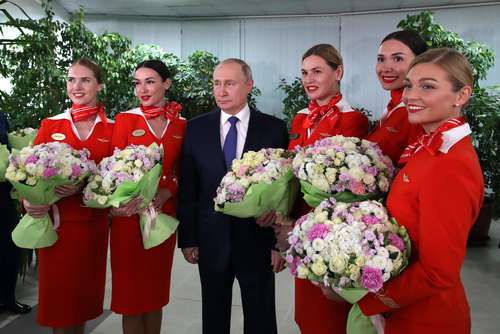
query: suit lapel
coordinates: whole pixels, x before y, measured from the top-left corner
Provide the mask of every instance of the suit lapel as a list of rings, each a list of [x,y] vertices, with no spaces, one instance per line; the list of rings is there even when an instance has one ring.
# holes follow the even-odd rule
[[[207,142],[208,149],[207,150],[207,154],[211,154],[210,159],[215,159],[219,165],[223,166],[224,170],[226,170],[224,156],[221,145],[220,136],[220,109],[216,109],[218,110],[212,111],[207,126],[205,139]]]
[[[258,121],[259,116],[259,112],[258,112],[254,110],[250,110],[250,115],[246,138],[244,146],[243,151],[244,152],[255,150],[259,147],[259,133],[258,129],[259,119]]]

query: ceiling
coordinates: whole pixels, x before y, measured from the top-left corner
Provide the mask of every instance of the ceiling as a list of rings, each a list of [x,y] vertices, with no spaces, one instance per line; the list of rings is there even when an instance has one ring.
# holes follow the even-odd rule
[[[500,5],[500,1],[470,0],[369,0],[104,0],[53,0],[70,13],[76,11],[82,6],[86,14],[105,15],[113,15],[171,17],[210,17],[243,16],[290,15],[351,13],[418,8],[426,8],[444,6],[460,6],[496,3]]]

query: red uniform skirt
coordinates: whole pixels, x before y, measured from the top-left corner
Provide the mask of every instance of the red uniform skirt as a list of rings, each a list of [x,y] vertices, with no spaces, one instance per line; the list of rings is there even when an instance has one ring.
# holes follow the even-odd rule
[[[352,304],[332,301],[326,298],[323,294],[320,288],[312,284],[309,280],[301,279],[295,279],[295,320],[302,334],[338,334],[346,332],[347,316]]]
[[[109,224],[106,210],[92,210],[91,219],[79,220],[66,220],[62,217],[57,233],[59,239],[52,247],[37,249],[39,280],[39,300],[37,316],[38,323],[43,326],[54,327],[63,327],[79,325],[88,320],[98,317],[103,311],[103,298],[104,300]]]
[[[169,302],[171,271],[176,240],[175,234],[160,245],[147,250],[143,246],[138,214],[131,217],[114,217],[112,221],[110,246],[111,254],[112,284],[112,293],[111,310],[116,313],[127,315],[136,315],[161,309]]]

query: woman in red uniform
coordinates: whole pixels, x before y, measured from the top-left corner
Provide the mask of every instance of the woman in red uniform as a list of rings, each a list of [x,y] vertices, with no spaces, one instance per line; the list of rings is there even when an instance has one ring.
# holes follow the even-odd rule
[[[58,241],[51,247],[38,249],[39,279],[39,300],[37,320],[41,325],[52,327],[54,333],[69,334],[83,334],[85,322],[102,314],[105,283],[107,249],[108,245],[108,215],[106,210],[93,209],[82,206],[81,184],[76,186],[60,186],[55,191],[62,199],[53,206],[39,206],[23,201],[26,211],[34,217],[40,217],[51,211],[54,222],[59,215],[60,224],[57,229]],[[106,118],[103,106],[97,102],[97,94],[102,88],[102,75],[99,66],[88,59],[79,59],[72,64],[68,71],[67,84],[67,93],[73,104],[69,110],[61,114],[43,120],[34,143],[38,144],[55,141],[67,143],[76,149],[87,148],[90,152],[90,156],[96,163],[111,153],[111,138],[114,124]]]
[[[377,58],[376,73],[381,85],[383,89],[390,91],[391,95],[391,99],[384,113],[379,121],[377,121],[375,128],[370,132],[366,139],[378,143],[384,153],[389,156],[396,166],[404,149],[418,138],[422,132],[421,125],[411,125],[408,120],[408,114],[404,105],[401,100],[404,86],[404,81],[409,65],[414,58],[427,50],[427,46],[425,42],[416,32],[410,31],[397,31],[391,33],[384,38],[379,48]]]
[[[175,242],[175,234],[160,245],[148,250],[144,249],[139,225],[138,206],[142,199],[134,199],[122,207],[112,210],[113,217],[111,232],[112,300],[111,309],[115,312],[123,315],[123,330],[125,334],[134,333],[152,334],[161,332],[162,307],[169,302],[170,278]],[[167,102],[164,97],[172,82],[166,65],[158,60],[151,60],[138,64],[135,73],[135,93],[141,102],[140,107],[118,114],[116,118],[116,126],[112,141],[114,147],[123,148],[130,144],[147,145],[154,143],[164,146],[163,171],[154,205],[168,215],[175,216],[175,200],[177,192],[177,165],[186,124],[186,120],[179,115],[181,106],[173,101]]]
[[[416,57],[409,68],[403,95],[403,100],[409,113],[409,122],[423,126],[425,133],[404,151],[401,159],[407,162],[393,181],[387,202],[388,211],[399,223],[407,228],[412,242],[412,253],[409,266],[398,276],[388,281],[382,294],[368,294],[358,304],[365,315],[385,314],[385,333],[425,333],[429,334],[440,333],[467,334],[471,332],[470,311],[460,276],[460,271],[466,251],[466,244],[468,233],[478,215],[483,199],[483,177],[470,135],[471,131],[461,114],[471,95],[473,80],[472,72],[466,58],[454,50],[444,48],[430,50]]]
[[[309,145],[322,138],[337,135],[360,137],[366,136],[368,128],[368,118],[360,112],[353,109],[342,97],[340,90],[340,81],[343,75],[343,68],[342,59],[336,48],[329,44],[318,44],[306,51],[302,58],[302,84],[310,100],[308,108],[299,111],[292,121],[290,133],[289,149],[299,146],[303,147]],[[314,285],[309,280],[295,279],[295,319],[300,329],[302,334],[328,334],[343,333],[345,328],[346,320],[349,309],[348,305],[340,304],[328,300],[322,293],[320,288]],[[292,227],[284,225],[275,227],[279,248],[287,248],[286,237]],[[312,210],[302,199],[297,201],[292,215],[295,219]],[[275,214],[271,213],[260,218],[257,223],[265,227],[275,221]]]

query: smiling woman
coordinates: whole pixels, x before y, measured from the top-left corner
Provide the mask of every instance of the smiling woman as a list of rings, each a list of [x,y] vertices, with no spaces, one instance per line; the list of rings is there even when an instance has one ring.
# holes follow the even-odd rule
[[[389,156],[396,166],[402,153],[405,148],[416,140],[422,131],[421,126],[417,125],[411,125],[408,120],[408,114],[404,105],[401,100],[406,73],[410,64],[416,56],[427,50],[427,46],[425,42],[416,32],[403,30],[390,33],[383,39],[378,50],[375,70],[380,83],[383,89],[391,92],[391,98],[383,115],[374,128],[369,134],[366,139],[377,143],[385,154]]]
[[[410,113],[410,122],[422,125],[426,131],[415,144],[409,146],[401,156],[406,163],[394,180],[387,199],[387,208],[396,221],[407,228],[412,244],[412,254],[409,266],[397,277],[384,285],[384,295],[370,293],[357,303],[366,316],[386,313],[385,333],[422,333],[429,330],[447,333],[467,334],[471,332],[470,310],[460,278],[461,268],[466,251],[466,244],[468,233],[478,215],[483,197],[483,179],[477,156],[472,145],[470,127],[460,115],[463,107],[469,100],[473,82],[472,72],[466,58],[454,50],[444,48],[430,50],[416,57],[409,67],[403,99]]]

